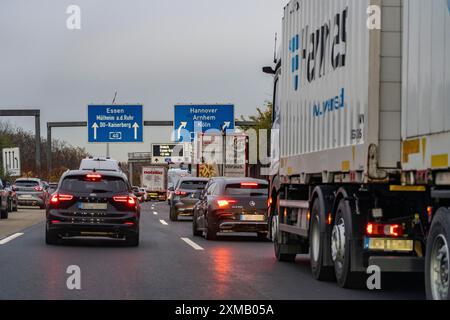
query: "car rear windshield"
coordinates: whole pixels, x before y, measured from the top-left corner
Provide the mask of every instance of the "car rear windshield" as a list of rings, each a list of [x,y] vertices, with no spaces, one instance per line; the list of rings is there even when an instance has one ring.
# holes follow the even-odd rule
[[[34,187],[39,185],[39,182],[31,180],[19,180],[21,181],[16,181],[15,184],[16,186],[25,187]]]
[[[228,195],[247,196],[267,196],[268,194],[268,185],[266,184],[252,184],[248,185],[244,184],[236,183],[234,184],[230,184],[226,185],[225,193]]]
[[[207,183],[207,181],[182,181],[179,188],[181,189],[188,190],[203,190]]]
[[[127,192],[128,188],[126,182],[122,178],[116,177],[104,177],[100,180],[96,180],[94,181],[86,179],[86,176],[71,176],[65,178],[62,183],[60,189],[64,191],[82,193],[120,193]]]

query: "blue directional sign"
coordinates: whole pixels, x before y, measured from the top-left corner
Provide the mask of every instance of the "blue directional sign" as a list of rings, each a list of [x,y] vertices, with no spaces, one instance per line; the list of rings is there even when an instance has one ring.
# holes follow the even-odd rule
[[[143,142],[143,105],[88,105],[88,141],[91,143],[126,143],[124,142],[138,143]]]
[[[191,133],[198,132],[206,132],[209,130],[221,131],[226,130],[234,130],[235,126],[234,109],[234,105],[175,105],[174,120],[174,133],[176,142],[191,142],[193,137]],[[187,141],[186,133],[189,133],[190,140]]]

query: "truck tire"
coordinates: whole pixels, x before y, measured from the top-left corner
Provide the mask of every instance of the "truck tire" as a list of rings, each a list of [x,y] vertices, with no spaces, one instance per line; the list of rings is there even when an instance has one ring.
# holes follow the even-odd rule
[[[363,288],[364,284],[364,274],[359,272],[351,272],[351,256],[352,244],[350,240],[352,237],[352,214],[350,209],[349,209],[345,199],[341,199],[337,211],[331,237],[331,251],[336,279],[339,286],[343,288]]]
[[[178,214],[176,209],[171,206],[170,208],[170,212],[169,214],[170,220],[176,222],[174,221],[178,221]]]
[[[55,233],[48,230],[46,230],[45,235],[45,241],[47,245],[56,245],[58,242],[58,234]]]
[[[329,243],[326,243],[326,236],[321,230],[321,224],[326,222],[320,220],[323,220],[323,213],[321,216],[321,210],[323,210],[320,206],[320,202],[318,198],[316,198],[313,204],[311,215],[311,223],[309,240],[310,246],[309,250],[310,254],[310,262],[312,274],[315,279],[319,281],[330,281],[334,279],[334,271],[332,267],[326,266],[324,264],[324,255],[327,250],[331,250]]]
[[[274,250],[276,259],[281,262],[294,262],[296,258],[297,254],[295,253],[287,253],[289,246],[285,244],[278,226],[278,216],[273,216],[273,223],[272,228],[276,228],[273,230],[273,234],[275,234],[274,245]]]
[[[450,300],[449,289],[449,264],[450,224],[450,210],[441,208],[437,213],[432,224],[427,243],[425,266],[425,274],[426,296],[428,300]]]

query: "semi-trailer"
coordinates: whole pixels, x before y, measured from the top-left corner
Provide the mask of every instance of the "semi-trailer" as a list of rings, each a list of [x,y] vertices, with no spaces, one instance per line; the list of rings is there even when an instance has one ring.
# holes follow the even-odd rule
[[[310,254],[312,276],[319,280],[336,279],[340,287],[365,287],[369,269],[384,272],[425,272],[427,297],[431,299],[449,299],[450,185],[450,61],[450,3],[442,0],[291,0],[284,9],[283,30],[280,53],[274,68],[263,68],[274,76],[271,182],[269,204],[270,236],[274,243],[275,255],[279,261],[294,261],[297,254]]]

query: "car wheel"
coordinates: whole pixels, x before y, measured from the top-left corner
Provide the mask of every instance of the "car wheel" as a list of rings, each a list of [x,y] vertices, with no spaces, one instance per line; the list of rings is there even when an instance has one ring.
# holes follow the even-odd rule
[[[351,271],[351,257],[352,243],[350,240],[352,237],[352,227],[351,212],[348,211],[346,200],[342,199],[339,204],[331,237],[331,253],[334,264],[335,275],[338,285],[343,288],[362,288],[364,283],[362,273]]]
[[[449,273],[450,255],[449,251],[450,237],[450,224],[449,211],[445,209],[441,209],[437,213],[434,219],[428,239],[427,244],[425,268],[425,273],[426,295],[428,300],[450,300],[450,296],[449,291],[450,287],[449,280]]]
[[[138,247],[139,245],[139,239],[140,241],[139,233],[136,234],[127,236],[126,240],[129,246],[134,247]]]
[[[176,209],[172,207],[170,209],[170,214],[169,214],[171,222],[172,221],[178,221],[178,214]]]
[[[193,236],[201,236],[202,234],[203,233],[198,230],[197,218],[195,214],[193,216],[192,230],[193,228]]]
[[[266,241],[270,240],[268,238],[268,233],[264,232],[258,232],[257,234],[257,238],[261,240],[268,240]]]
[[[8,203],[4,210],[1,210],[0,208],[0,219],[8,219]]]
[[[57,233],[47,230],[46,229],[45,237],[45,241],[47,245],[56,245],[58,243],[58,239],[59,237]]]
[[[217,234],[218,230],[211,224],[209,224],[207,218],[206,220],[206,227],[204,232],[204,236],[206,240],[216,240],[217,238]]]

